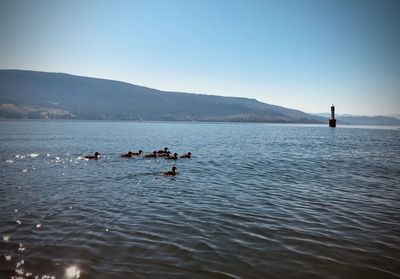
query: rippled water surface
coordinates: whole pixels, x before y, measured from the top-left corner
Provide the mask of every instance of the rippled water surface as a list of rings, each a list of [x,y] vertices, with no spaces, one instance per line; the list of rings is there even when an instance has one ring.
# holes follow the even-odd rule
[[[4,121],[0,125],[0,210],[0,279],[13,276],[57,278],[400,278],[400,129],[331,128],[318,126],[247,124],[128,123],[106,122]],[[162,159],[120,158],[120,153],[141,149],[149,151],[166,147],[179,154],[191,151],[194,157],[173,162]],[[161,176],[160,172],[171,169],[174,164],[180,173],[174,178]],[[81,156],[98,151],[103,155],[100,160],[84,161]]]

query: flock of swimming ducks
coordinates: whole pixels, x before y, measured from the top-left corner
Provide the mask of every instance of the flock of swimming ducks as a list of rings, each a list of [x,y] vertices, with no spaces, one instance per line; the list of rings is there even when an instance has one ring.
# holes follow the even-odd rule
[[[150,153],[144,153],[141,149],[137,152],[128,151],[128,153],[122,154],[121,153],[120,157],[127,158],[132,158],[136,156],[138,157],[149,158],[153,158],[162,157],[167,160],[177,160],[180,158],[191,158],[193,153],[189,152],[184,154],[180,156],[176,153],[175,152],[172,156],[167,146],[162,150],[154,151]],[[160,173],[165,176],[174,176],[178,173],[176,173],[177,168],[174,165],[170,171],[167,171]],[[85,159],[92,160],[98,160],[100,155],[102,155],[98,152],[94,152],[96,153],[93,155],[88,155],[84,156]]]

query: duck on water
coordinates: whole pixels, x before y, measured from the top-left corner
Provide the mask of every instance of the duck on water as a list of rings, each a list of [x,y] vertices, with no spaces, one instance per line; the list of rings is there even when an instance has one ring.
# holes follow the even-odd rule
[[[158,153],[157,152],[158,157],[169,157],[171,153],[170,151],[166,151],[168,152]]]
[[[133,152],[129,151],[129,152],[125,154],[121,154],[121,156],[119,157],[130,158],[133,156]]]
[[[144,153],[142,152],[144,151],[140,150],[137,152],[132,152],[132,155],[135,156],[140,156]]]
[[[167,147],[165,147],[164,150],[158,150],[157,152],[158,154],[169,153],[168,149],[169,151],[169,148]]]
[[[161,174],[165,176],[173,176],[177,175],[176,169],[178,169],[174,166],[173,166],[171,171],[166,171],[162,173]]]
[[[95,152],[94,156],[92,155],[87,155],[83,158],[91,160],[92,159],[96,160],[99,159],[99,155],[102,155],[98,152]]]
[[[186,153],[188,154],[184,154],[179,157],[181,158],[191,158],[192,157],[192,153],[190,152]]]
[[[137,151],[139,152],[135,152],[129,151],[128,153],[120,155],[122,156],[120,157],[131,158],[134,156],[139,156],[144,152],[141,150]]]
[[[151,158],[158,157],[158,155],[157,151],[153,151],[152,153],[148,154],[147,154],[143,157],[147,158]]]
[[[178,154],[176,153],[174,153],[173,156],[171,156],[167,155],[169,156],[164,159],[171,160],[177,160],[178,158]]]

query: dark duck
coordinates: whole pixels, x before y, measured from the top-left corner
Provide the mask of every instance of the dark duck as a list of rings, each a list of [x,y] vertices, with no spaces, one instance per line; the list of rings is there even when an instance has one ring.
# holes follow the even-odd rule
[[[83,158],[91,160],[92,159],[96,160],[99,159],[99,155],[102,155],[100,153],[96,152],[95,152],[94,156],[92,155],[87,155]]]
[[[177,174],[176,171],[177,168],[174,166],[173,166],[171,171],[166,171],[162,173],[162,175],[167,176],[175,176]]]
[[[170,153],[168,147],[166,147],[162,150],[158,150],[157,153],[159,155],[166,154]]]
[[[137,152],[131,152],[132,156],[140,156],[144,153],[142,152],[144,151],[140,150]]]
[[[174,153],[173,156],[169,156],[164,159],[171,160],[177,160],[178,158],[178,154],[176,153]]]
[[[191,158],[192,157],[192,153],[190,152],[186,153],[188,154],[184,154],[179,157],[181,158]]]
[[[169,151],[161,153],[157,152],[157,155],[160,157],[169,157],[171,153],[172,152]]]
[[[153,151],[153,153],[147,154],[144,156],[147,158],[151,158],[158,157],[157,151]]]
[[[133,152],[129,151],[128,153],[124,154],[121,155],[121,157],[127,158],[131,158],[133,156]]]

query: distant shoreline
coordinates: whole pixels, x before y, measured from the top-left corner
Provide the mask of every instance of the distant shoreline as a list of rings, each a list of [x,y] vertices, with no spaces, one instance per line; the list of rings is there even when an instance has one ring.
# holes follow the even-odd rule
[[[231,122],[209,121],[166,121],[134,120],[95,120],[73,119],[32,119],[10,118],[0,118],[0,122],[9,122],[13,121],[20,122],[78,122],[99,122],[99,123],[103,122],[128,123],[151,124],[151,123],[158,124],[164,123],[169,124],[219,124],[217,125],[226,124],[249,125],[260,125],[283,126],[287,126],[320,127],[324,127],[329,128],[328,124],[312,123],[289,123],[255,122]],[[372,129],[393,130],[400,131],[400,125],[360,125],[340,124],[336,128],[359,128]]]
[[[53,118],[49,119],[41,118],[0,118],[0,121],[10,121],[43,122],[120,122],[143,123],[176,123],[199,124],[214,124],[212,123],[219,124],[269,124],[300,125],[316,125],[325,126],[321,123],[306,123],[298,122],[300,123],[292,122],[262,122],[240,121],[199,121],[201,120],[196,121],[176,120],[135,120],[113,119],[67,119],[58,118],[60,119]]]

